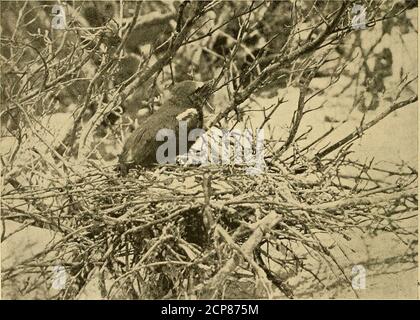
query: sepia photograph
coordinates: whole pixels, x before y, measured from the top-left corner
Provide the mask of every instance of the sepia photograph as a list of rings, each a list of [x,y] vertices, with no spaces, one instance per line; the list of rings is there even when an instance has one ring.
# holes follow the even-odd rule
[[[207,310],[171,307],[170,300],[248,300],[243,305],[214,305],[205,312],[221,315],[258,315],[258,300],[418,300],[418,0],[187,0],[39,1],[0,1],[0,178],[1,300],[164,300],[161,314],[191,317]]]

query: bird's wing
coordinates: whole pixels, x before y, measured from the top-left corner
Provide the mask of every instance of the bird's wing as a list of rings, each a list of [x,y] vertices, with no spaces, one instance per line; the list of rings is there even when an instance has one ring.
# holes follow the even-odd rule
[[[136,128],[138,129],[134,130],[127,140],[124,145],[123,150],[119,157],[119,162],[122,163],[127,163],[134,162],[135,158],[136,148],[133,146],[137,146],[141,140],[144,134],[144,128]]]
[[[177,121],[175,121],[175,116],[173,113],[173,109],[172,112],[161,112],[154,114],[146,120],[143,126],[143,134],[138,140],[136,148],[135,162],[142,165],[150,165],[156,163],[156,152],[159,147],[162,143],[162,141],[157,141],[156,138],[159,131],[163,129],[169,130],[174,132],[176,138],[177,134]]]

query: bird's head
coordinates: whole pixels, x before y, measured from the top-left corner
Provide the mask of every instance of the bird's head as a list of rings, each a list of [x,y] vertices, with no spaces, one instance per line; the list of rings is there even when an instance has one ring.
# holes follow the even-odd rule
[[[191,95],[201,87],[204,85],[204,82],[191,80],[187,80],[175,84],[169,88],[172,95],[177,96],[189,96]]]
[[[191,107],[198,108],[208,107],[213,112],[213,108],[209,105],[208,100],[212,94],[211,90],[213,85],[213,81],[201,82],[199,81],[187,80],[175,84],[167,90],[169,91],[165,95],[164,101],[169,101],[173,104],[180,105],[180,104]]]

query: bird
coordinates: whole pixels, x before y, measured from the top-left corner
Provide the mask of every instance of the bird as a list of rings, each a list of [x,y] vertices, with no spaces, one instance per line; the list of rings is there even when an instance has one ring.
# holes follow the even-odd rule
[[[144,120],[138,128],[134,130],[125,143],[118,160],[119,164],[119,169],[122,176],[127,175],[130,168],[137,165],[144,167],[151,167],[157,163],[156,156],[156,151],[163,142],[157,141],[156,136],[159,130],[164,128],[174,131],[178,142],[179,130],[178,125],[180,120],[187,121],[187,125],[188,131],[198,128],[203,128],[203,108],[206,106],[210,107],[207,101],[212,93],[213,85],[213,81],[202,82],[191,80],[186,80],[175,84],[168,90],[168,94],[164,97],[161,107]],[[193,143],[187,143],[187,152]],[[177,148],[176,155],[179,156],[179,148]]]

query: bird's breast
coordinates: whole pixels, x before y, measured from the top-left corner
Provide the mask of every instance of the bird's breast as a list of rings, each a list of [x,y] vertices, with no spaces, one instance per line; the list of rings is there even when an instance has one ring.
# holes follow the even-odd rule
[[[202,128],[203,122],[203,116],[197,108],[173,107],[163,107],[146,119],[130,136],[123,147],[123,151],[118,159],[120,163],[149,166],[157,163],[156,158],[156,152],[159,147],[165,141],[157,141],[156,137],[159,131],[165,129],[173,132],[177,141],[176,155],[180,155],[179,140],[180,121],[185,121],[187,126],[187,138],[189,132],[193,129]],[[192,146],[191,142],[186,141],[187,145],[187,151]]]

